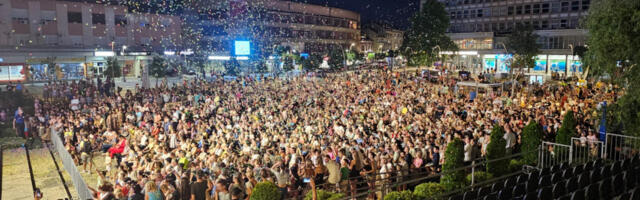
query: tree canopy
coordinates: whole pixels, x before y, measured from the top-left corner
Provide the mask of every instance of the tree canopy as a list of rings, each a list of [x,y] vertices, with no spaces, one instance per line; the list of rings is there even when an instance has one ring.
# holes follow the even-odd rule
[[[607,132],[619,132],[640,135],[640,84],[636,84],[640,77],[640,72],[637,65],[640,60],[640,56],[637,52],[640,47],[640,7],[640,1],[636,0],[600,0],[593,2],[586,20],[585,25],[589,32],[590,36],[587,41],[588,49],[584,58],[585,65],[591,69],[590,75],[598,78],[607,75],[612,82],[624,88],[624,95],[608,108],[607,121],[610,124],[616,124],[616,126],[607,126]],[[617,130],[611,130],[610,128],[619,129]]]
[[[531,68],[535,66],[535,57],[540,53],[539,46],[536,42],[538,36],[534,33],[532,27],[518,24],[515,29],[512,33],[507,39],[507,43],[505,45],[507,49],[508,53],[514,54],[513,55],[512,69],[516,67],[523,68]]]
[[[400,50],[405,52],[403,54],[409,56],[409,63],[413,65],[430,65],[437,57],[438,51],[445,50],[457,50],[457,46],[453,42],[445,33],[450,25],[449,16],[442,3],[437,0],[428,0],[423,5],[424,9],[410,18],[411,26],[405,34],[405,37],[403,45]]]

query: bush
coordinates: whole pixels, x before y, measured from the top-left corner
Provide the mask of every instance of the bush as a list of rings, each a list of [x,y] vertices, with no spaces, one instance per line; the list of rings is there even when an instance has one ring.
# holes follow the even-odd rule
[[[508,170],[509,168],[509,172],[514,172],[522,170],[522,166],[525,165],[525,161],[521,160],[513,159],[511,161],[510,159]]]
[[[460,170],[454,171],[457,169],[463,167],[464,163],[464,155],[463,142],[458,138],[454,138],[447,146],[445,153],[445,161],[442,168],[442,177],[440,182],[447,192],[458,188],[464,186],[464,170]]]
[[[250,197],[250,200],[279,200],[281,196],[279,189],[274,183],[270,182],[261,182],[256,185]]]
[[[490,173],[481,171],[477,171],[473,174],[475,177],[474,183],[480,183],[489,180],[493,178],[493,175]],[[466,177],[466,180],[467,184],[471,184],[472,180],[472,174],[468,174]]]
[[[345,197],[345,194],[339,193],[335,193],[324,190],[317,190],[317,199],[320,200],[337,200],[341,199]],[[313,199],[312,194],[313,196],[312,191],[309,191],[305,196],[304,200],[311,200]]]
[[[410,191],[404,190],[406,191],[399,192],[395,191],[387,194],[386,196],[385,194],[384,200],[414,200],[416,199]]]
[[[413,192],[413,196],[418,199],[427,199],[432,198],[441,194],[444,193],[445,189],[441,184],[432,182],[428,182],[430,183],[424,183],[417,186],[415,188]]]
[[[538,153],[536,150],[540,149],[541,140],[542,142],[543,133],[542,126],[535,121],[531,121],[524,129],[522,133],[522,152],[524,153],[523,158],[524,164],[530,165],[534,165],[537,161],[538,157]]]
[[[568,111],[565,115],[563,120],[562,125],[558,132],[556,136],[556,143],[569,145],[571,141],[571,139],[576,133],[576,123],[573,115],[573,111]]]
[[[487,171],[497,177],[501,176],[507,172],[508,164],[508,160],[505,159],[497,161],[492,161],[496,159],[503,158],[506,154],[506,142],[503,138],[504,134],[504,131],[502,127],[496,124],[492,130],[490,142],[487,147],[487,161],[488,159],[487,167]]]

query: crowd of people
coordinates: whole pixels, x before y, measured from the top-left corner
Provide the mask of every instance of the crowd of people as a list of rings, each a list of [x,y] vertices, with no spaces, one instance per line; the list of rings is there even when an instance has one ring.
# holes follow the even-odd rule
[[[468,162],[485,156],[492,126],[504,126],[507,151],[511,153],[520,152],[521,130],[530,121],[537,121],[543,126],[545,139],[553,141],[566,111],[573,110],[578,124],[578,135],[594,137],[594,108],[599,101],[616,98],[615,90],[610,86],[575,87],[549,84],[520,88],[514,94],[498,91],[477,94],[474,89],[459,88],[453,80],[435,85],[414,72],[361,71],[330,74],[322,77],[302,76],[287,78],[239,78],[233,81],[218,79],[210,82],[188,81],[172,85],[164,83],[155,88],[123,91],[115,88],[110,81],[96,83],[89,81],[49,83],[45,86],[43,98],[37,102],[35,116],[26,116],[29,126],[45,140],[59,135],[83,172],[99,174],[98,185],[92,185],[96,199],[186,199],[205,200],[248,199],[257,183],[270,180],[280,188],[282,199],[303,197],[311,184],[350,195],[355,194],[359,182],[366,181],[371,191],[386,181],[400,182],[418,174],[433,174],[441,171],[446,145],[454,138],[461,138],[465,144],[464,160]],[[104,160],[106,167],[99,169],[91,165]],[[367,198],[376,199],[373,191]]]

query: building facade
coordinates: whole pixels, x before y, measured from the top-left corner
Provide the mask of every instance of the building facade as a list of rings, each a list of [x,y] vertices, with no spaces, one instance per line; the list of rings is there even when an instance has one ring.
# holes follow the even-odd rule
[[[449,15],[451,24],[447,33],[459,47],[460,52],[442,52],[446,54],[460,54],[452,59],[447,64],[479,71],[494,70],[498,72],[509,72],[509,61],[512,55],[506,54],[505,45],[508,36],[518,24],[531,26],[535,29],[534,33],[539,36],[537,41],[542,53],[536,57],[536,66],[528,72],[538,81],[543,80],[545,76],[555,72],[564,75],[576,75],[582,73],[582,65],[579,58],[573,56],[573,47],[585,45],[588,32],[580,26],[580,23],[587,15],[591,0],[442,0]]]
[[[393,29],[390,25],[383,23],[371,23],[362,27],[362,33],[365,38],[371,42],[371,50],[376,53],[387,52],[390,50],[398,50],[402,45],[404,32],[397,29]]]
[[[252,56],[262,54],[277,46],[288,46],[296,53],[325,52],[331,48],[348,49],[354,47],[360,40],[360,14],[348,10],[287,1],[271,0],[220,0],[192,1],[191,9],[165,14],[154,14],[136,11],[132,12],[123,6],[72,1],[54,0],[0,0],[0,67],[7,69],[0,71],[0,81],[24,79],[24,69],[32,70],[31,80],[50,79],[51,70],[55,70],[59,79],[74,79],[99,75],[106,69],[106,57],[117,56],[125,76],[139,77],[143,67],[149,63],[153,53],[164,55],[172,62],[183,64],[185,59],[180,57],[191,51],[186,43],[188,33],[197,29],[197,46],[205,50],[205,56],[222,56],[226,59],[234,50],[233,42],[237,40],[250,40]],[[56,67],[49,67],[53,63]]]
[[[243,39],[251,40],[257,51],[268,51],[277,45],[290,47],[295,52],[322,52],[334,47],[341,48],[349,48],[360,41],[360,14],[342,9],[288,1],[272,0],[229,0],[215,1],[211,0],[199,2],[207,13],[196,10],[191,10],[192,19],[197,21],[196,26],[203,26],[205,43],[209,44],[214,54],[227,54],[233,48],[231,44],[233,40]],[[251,13],[249,16],[238,13]]]
[[[55,77],[61,79],[76,79],[94,75],[100,75],[105,68],[105,60],[107,56],[118,55],[124,74],[128,76],[136,76],[140,75],[140,69],[150,58],[150,52],[161,51],[179,46],[182,22],[179,17],[144,13],[130,13],[126,7],[113,5],[49,0],[0,0],[0,64],[9,75],[14,74],[13,78],[3,77],[4,81],[23,78],[17,71],[24,73],[23,69],[30,69],[33,80],[47,79],[47,74],[54,74],[50,70],[56,70]],[[48,67],[50,63],[55,63],[56,67]],[[101,54],[101,51],[107,51],[113,53]]]

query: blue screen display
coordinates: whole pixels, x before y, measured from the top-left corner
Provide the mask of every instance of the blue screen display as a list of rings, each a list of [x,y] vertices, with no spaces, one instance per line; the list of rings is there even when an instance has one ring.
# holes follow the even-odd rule
[[[250,55],[251,49],[250,51],[251,47],[250,41],[235,41],[235,55],[240,56],[245,56]]]

